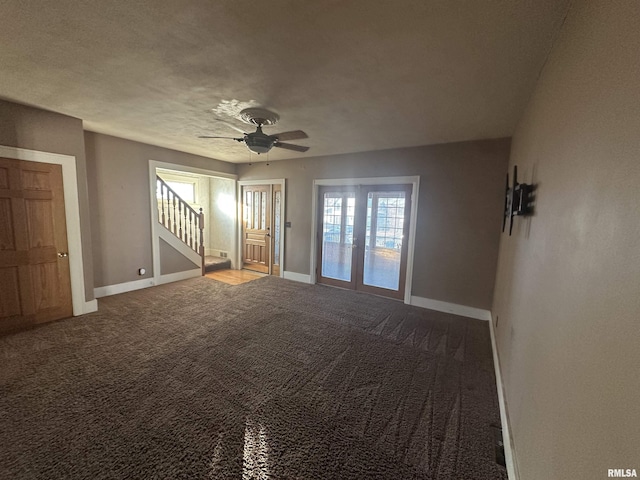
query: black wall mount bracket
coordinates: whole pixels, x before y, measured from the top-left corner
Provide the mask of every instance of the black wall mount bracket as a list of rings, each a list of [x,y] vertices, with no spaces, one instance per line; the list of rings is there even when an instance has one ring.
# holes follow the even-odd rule
[[[533,214],[533,193],[535,189],[534,184],[518,183],[517,176],[517,165],[515,165],[513,175],[513,186],[509,187],[509,174],[506,175],[506,183],[505,200],[503,221],[502,230],[504,233],[508,218],[509,224],[509,235],[511,235],[513,227],[514,217],[519,216],[528,216]]]

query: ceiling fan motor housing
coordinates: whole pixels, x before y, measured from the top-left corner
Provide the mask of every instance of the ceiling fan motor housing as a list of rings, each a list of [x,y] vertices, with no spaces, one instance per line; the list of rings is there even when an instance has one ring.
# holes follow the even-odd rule
[[[276,139],[272,136],[267,135],[263,133],[261,128],[259,125],[256,132],[249,134],[245,136],[245,142],[248,148],[252,151],[258,154],[262,153],[266,153],[271,150],[274,144]]]
[[[266,153],[270,151],[274,146],[299,152],[305,152],[310,148],[304,146],[296,145],[282,142],[282,140],[288,140],[308,138],[307,134],[301,130],[284,132],[273,135],[267,135],[262,130],[262,126],[272,126],[279,120],[279,116],[275,113],[262,108],[246,108],[241,111],[239,116],[241,120],[257,126],[256,131],[252,133],[245,133],[243,137],[239,138],[214,136],[202,136],[199,138],[225,138],[245,143],[249,150],[257,154]]]

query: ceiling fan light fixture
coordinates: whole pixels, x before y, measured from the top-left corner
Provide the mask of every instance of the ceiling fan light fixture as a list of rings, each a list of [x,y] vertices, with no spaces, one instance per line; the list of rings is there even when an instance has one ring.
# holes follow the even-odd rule
[[[251,133],[245,133],[242,138],[225,137],[215,136],[200,136],[200,138],[225,138],[234,140],[240,142],[244,142],[249,150],[257,154],[263,154],[269,152],[273,147],[277,147],[302,153],[308,151],[309,147],[292,144],[282,141],[308,138],[307,134],[301,130],[283,132],[272,135],[267,135],[262,131],[262,127],[268,125],[273,125],[278,121],[279,117],[276,113],[260,108],[246,108],[240,112],[240,118],[244,121],[251,124],[256,125],[256,131]]]
[[[273,146],[275,141],[273,137],[263,134],[259,126],[258,128],[258,132],[250,134],[245,137],[245,142],[248,148],[252,151],[258,154],[265,153],[269,152]]]

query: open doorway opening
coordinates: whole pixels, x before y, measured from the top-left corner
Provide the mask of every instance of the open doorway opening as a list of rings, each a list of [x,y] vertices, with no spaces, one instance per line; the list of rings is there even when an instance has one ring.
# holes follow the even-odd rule
[[[214,270],[239,268],[235,260],[237,255],[236,228],[237,223],[236,196],[236,176],[184,166],[150,161],[150,180],[154,186],[151,203],[154,268],[154,279],[156,284],[164,283],[203,274]]]

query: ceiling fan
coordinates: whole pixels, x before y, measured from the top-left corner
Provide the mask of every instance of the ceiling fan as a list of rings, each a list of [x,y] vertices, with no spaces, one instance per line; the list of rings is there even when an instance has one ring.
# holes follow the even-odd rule
[[[276,124],[279,118],[278,115],[265,109],[259,108],[246,108],[240,112],[240,118],[244,121],[257,127],[255,132],[249,133],[242,132],[244,137],[203,136],[197,138],[218,139],[230,139],[240,142],[244,142],[249,149],[257,154],[266,153],[270,151],[272,147],[277,147],[299,152],[305,152],[309,150],[309,147],[287,143],[284,143],[285,140],[294,140],[308,138],[307,134],[301,130],[291,131],[270,135],[265,134],[262,130],[262,126],[270,126]]]

